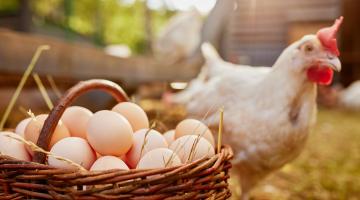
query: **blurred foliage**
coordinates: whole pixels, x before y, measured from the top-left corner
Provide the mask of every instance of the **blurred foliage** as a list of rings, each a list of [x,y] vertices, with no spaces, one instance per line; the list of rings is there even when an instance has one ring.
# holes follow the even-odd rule
[[[19,3],[19,1],[17,0],[1,0],[0,3],[0,17],[3,14],[9,14],[14,13],[18,11]]]
[[[36,26],[45,27],[50,25],[54,25],[63,29],[70,33],[76,33],[91,39],[96,44],[100,46],[110,44],[125,44],[129,46],[134,53],[142,53],[145,45],[144,16],[146,1],[142,0],[53,0],[30,0],[30,4],[33,15],[33,20]],[[162,10],[152,10],[152,29],[155,34],[173,13],[173,12],[164,9]],[[9,12],[15,10],[19,7],[20,0],[2,0],[0,3],[0,9]]]

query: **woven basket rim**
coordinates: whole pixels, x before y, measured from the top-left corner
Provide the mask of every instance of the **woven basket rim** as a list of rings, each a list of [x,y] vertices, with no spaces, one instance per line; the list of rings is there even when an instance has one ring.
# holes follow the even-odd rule
[[[175,166],[162,168],[140,169],[119,169],[101,170],[91,171],[89,170],[83,171],[80,169],[64,169],[49,165],[30,161],[21,160],[4,154],[0,154],[0,170],[8,168],[7,167],[11,168],[15,163],[18,168],[21,163],[24,167],[31,166],[38,167],[44,169],[59,170],[59,172],[68,173],[92,174],[96,175],[102,173],[124,172],[133,173],[143,173],[147,172],[148,173],[155,172],[161,171],[162,172],[166,172],[198,164],[204,162],[213,158],[218,158],[219,156],[223,156],[223,160],[231,160],[233,157],[233,151],[229,145],[222,145],[221,152],[214,155],[210,157],[204,157],[193,161],[189,163],[183,163],[179,165]]]

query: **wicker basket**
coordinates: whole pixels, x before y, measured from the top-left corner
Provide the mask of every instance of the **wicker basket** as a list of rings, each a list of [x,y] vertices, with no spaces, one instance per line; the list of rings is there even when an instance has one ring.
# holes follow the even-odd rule
[[[227,182],[231,165],[230,161],[233,155],[231,148],[224,145],[220,152],[210,158],[204,158],[188,164],[184,164],[180,166],[167,168],[146,170],[111,170],[94,172],[77,170],[67,170],[55,168],[44,164],[46,160],[46,155],[36,151],[34,159],[37,162],[29,162],[17,160],[8,156],[0,155],[0,199],[89,199],[133,199],[144,200],[167,199],[178,200],[191,199],[228,199],[231,195]],[[109,93],[119,102],[128,100],[127,96],[121,88],[116,84],[112,82],[104,80],[88,80],[80,83],[71,88],[50,113],[41,131],[37,145],[43,149],[48,150],[49,141],[56,126],[64,111],[77,97],[86,92],[91,90],[98,89],[103,90]]]

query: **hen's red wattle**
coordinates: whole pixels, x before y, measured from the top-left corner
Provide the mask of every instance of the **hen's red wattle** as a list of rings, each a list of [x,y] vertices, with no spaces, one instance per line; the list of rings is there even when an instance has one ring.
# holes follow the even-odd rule
[[[331,68],[327,67],[314,66],[316,67],[312,67],[307,70],[307,75],[309,79],[310,80],[318,84],[323,85],[327,85],[331,84],[333,77],[333,71]]]

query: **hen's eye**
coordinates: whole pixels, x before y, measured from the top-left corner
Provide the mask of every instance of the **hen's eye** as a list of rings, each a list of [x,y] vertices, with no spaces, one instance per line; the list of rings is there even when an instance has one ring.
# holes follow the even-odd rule
[[[311,45],[306,45],[304,48],[305,52],[312,52],[314,49],[315,48]]]

